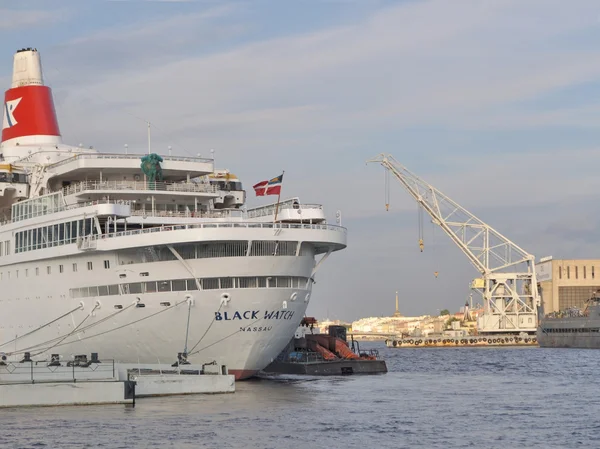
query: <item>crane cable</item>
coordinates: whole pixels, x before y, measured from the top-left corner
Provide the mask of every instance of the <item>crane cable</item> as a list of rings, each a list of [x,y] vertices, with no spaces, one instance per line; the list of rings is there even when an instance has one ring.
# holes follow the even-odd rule
[[[432,219],[432,249],[434,256],[434,262],[437,262],[437,259],[435,257],[435,224]],[[434,275],[437,280],[439,272],[437,271],[435,271],[434,274]]]
[[[420,203],[416,203],[418,204],[418,218],[419,238],[419,244],[420,250],[422,253],[424,249],[423,230],[423,209]]]
[[[389,211],[390,200],[389,183],[389,170],[385,168],[384,167],[385,173],[384,171],[385,186],[385,190],[384,194],[385,196],[385,201],[386,211]]]

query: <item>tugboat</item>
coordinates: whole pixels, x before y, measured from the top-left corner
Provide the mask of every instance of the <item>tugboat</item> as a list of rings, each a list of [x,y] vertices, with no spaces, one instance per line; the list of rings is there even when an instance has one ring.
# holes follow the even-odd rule
[[[294,337],[276,359],[262,371],[267,374],[298,374],[324,376],[331,375],[372,374],[387,373],[387,367],[385,361],[380,358],[379,353],[376,349],[362,351],[357,341],[352,338],[350,346],[347,340],[346,328],[342,326],[329,326],[328,334],[315,333],[316,318],[311,317],[304,317]]]
[[[537,335],[540,347],[565,348],[585,348],[600,349],[600,291],[596,291],[588,301],[584,310],[577,308],[571,308],[563,311],[550,313],[540,320],[537,332]]]

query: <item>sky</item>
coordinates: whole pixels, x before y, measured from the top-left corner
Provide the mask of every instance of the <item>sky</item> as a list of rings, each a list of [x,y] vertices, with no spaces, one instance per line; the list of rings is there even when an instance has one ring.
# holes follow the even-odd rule
[[[227,168],[240,177],[248,191],[249,207],[273,200],[253,197],[252,184],[285,173],[282,197],[298,196],[302,202],[324,204],[331,224],[338,209],[348,233],[348,248],[331,255],[319,271],[307,314],[317,317],[346,320],[393,314],[396,290],[404,315],[436,314],[441,309],[457,310],[469,295],[469,281],[479,275],[457,247],[427,220],[424,226],[425,251],[419,252],[417,204],[393,178],[390,184],[390,211],[385,210],[384,168],[364,162],[380,153],[387,153],[530,253],[538,258],[600,258],[600,181],[598,174],[600,163],[600,4],[595,0],[397,0],[212,1],[208,0],[57,1],[0,1],[0,84],[9,87],[14,50],[35,46],[41,53],[46,83],[52,87],[64,142],[94,147],[104,152],[146,151],[146,121],[152,122],[152,150],[165,154],[171,145],[175,154],[209,156],[213,148],[217,168]]]

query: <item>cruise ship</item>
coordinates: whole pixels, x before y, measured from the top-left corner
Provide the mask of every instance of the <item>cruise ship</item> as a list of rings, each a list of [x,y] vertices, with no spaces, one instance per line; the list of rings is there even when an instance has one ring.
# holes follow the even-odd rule
[[[296,198],[250,209],[245,206],[246,197],[239,178],[226,170],[215,170],[212,159],[153,154],[107,153],[62,143],[50,88],[43,83],[41,60],[37,49],[26,48],[15,53],[12,84],[5,94],[2,131],[0,171],[0,354],[4,360],[45,359],[55,356],[68,360],[80,354],[98,353],[101,357],[129,363],[220,363],[239,379],[250,377],[269,364],[292,338],[310,302],[316,273],[331,253],[345,248],[347,231],[339,225],[328,224],[322,205],[303,204]]]

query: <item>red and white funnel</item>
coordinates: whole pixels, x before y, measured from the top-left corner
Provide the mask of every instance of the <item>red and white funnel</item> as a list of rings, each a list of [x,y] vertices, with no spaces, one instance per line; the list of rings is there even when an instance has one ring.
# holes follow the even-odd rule
[[[51,89],[43,84],[42,71],[40,56],[36,49],[27,48],[17,51],[14,56],[13,75],[11,88],[6,91],[3,109],[2,136],[1,143],[3,147],[18,145],[55,145],[61,143],[61,137],[54,107]]]

